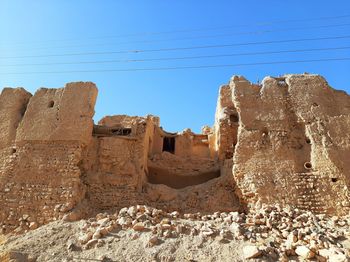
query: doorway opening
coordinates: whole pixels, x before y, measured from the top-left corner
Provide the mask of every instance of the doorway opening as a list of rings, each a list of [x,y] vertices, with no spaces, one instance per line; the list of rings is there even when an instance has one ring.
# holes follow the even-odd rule
[[[173,154],[175,153],[175,137],[164,137],[163,140],[163,150],[161,151],[166,151]]]

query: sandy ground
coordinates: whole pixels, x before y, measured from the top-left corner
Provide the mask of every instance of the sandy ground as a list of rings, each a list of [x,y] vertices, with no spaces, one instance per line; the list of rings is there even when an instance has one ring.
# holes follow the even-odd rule
[[[36,261],[132,261],[236,261],[243,261],[242,254],[243,241],[231,241],[226,243],[219,241],[219,237],[204,240],[202,236],[195,236],[183,235],[180,237],[167,239],[161,243],[152,247],[147,246],[148,241],[152,234],[151,232],[136,233],[132,230],[123,230],[112,232],[103,239],[103,244],[87,250],[78,248],[74,251],[68,249],[70,241],[76,242],[80,230],[79,226],[82,222],[75,222],[69,223],[62,221],[56,221],[20,236],[13,236],[8,239],[6,243],[0,246],[0,253],[9,250],[14,252],[27,253],[30,258],[36,258]],[[135,233],[137,237],[135,240]]]

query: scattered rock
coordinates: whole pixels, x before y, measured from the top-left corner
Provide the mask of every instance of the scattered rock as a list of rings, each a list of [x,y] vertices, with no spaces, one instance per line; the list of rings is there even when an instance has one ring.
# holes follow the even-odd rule
[[[316,254],[312,251],[306,246],[297,246],[295,250],[295,253],[299,256],[303,257],[304,258],[313,258],[315,255]]]
[[[157,236],[152,236],[148,241],[149,246],[151,246],[151,247],[155,245],[158,245],[160,241]]]
[[[136,231],[143,231],[145,228],[144,224],[141,222],[139,222],[137,223],[133,226],[133,229]]]
[[[29,225],[29,229],[33,230],[37,228],[38,228],[38,223],[36,222],[31,222]]]
[[[67,246],[67,250],[70,251],[81,251],[81,248],[77,245],[73,242],[75,241],[68,241]]]
[[[256,258],[260,256],[261,256],[262,252],[255,246],[249,245],[251,246],[244,246],[243,249],[243,255],[245,259]]]
[[[92,248],[93,246],[97,244],[98,240],[96,239],[92,239],[90,240],[86,243],[85,248],[88,249]]]

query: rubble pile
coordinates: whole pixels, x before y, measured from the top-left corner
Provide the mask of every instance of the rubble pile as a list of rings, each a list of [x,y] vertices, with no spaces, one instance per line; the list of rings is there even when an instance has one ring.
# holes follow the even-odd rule
[[[160,245],[171,238],[178,238],[184,235],[199,237],[203,243],[207,241],[218,241],[224,245],[234,241],[241,241],[245,243],[242,250],[244,258],[266,257],[275,260],[289,261],[289,257],[298,256],[303,259],[315,258],[319,261],[347,261],[350,255],[350,251],[343,247],[342,241],[350,236],[349,226],[350,222],[350,217],[331,217],[297,209],[283,208],[276,206],[266,206],[253,210],[247,214],[235,212],[216,212],[212,214],[181,214],[176,211],[169,213],[150,207],[141,205],[121,209],[114,214],[100,213],[95,217],[81,221],[80,232],[75,245],[82,249],[97,248],[105,244],[104,237],[116,231],[132,231],[131,239],[137,239],[143,234],[148,235],[145,247],[150,248],[156,245]]]

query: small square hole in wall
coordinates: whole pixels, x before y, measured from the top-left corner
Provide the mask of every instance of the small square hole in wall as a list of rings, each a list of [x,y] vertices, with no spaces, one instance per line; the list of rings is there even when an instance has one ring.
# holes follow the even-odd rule
[[[267,128],[263,128],[261,131],[262,137],[267,137],[269,132],[268,133],[268,129]]]
[[[48,105],[49,109],[50,108],[54,107],[54,103],[55,105],[54,101],[50,101]]]
[[[239,122],[239,118],[237,114],[231,114],[230,117],[230,122],[234,122],[235,123]]]
[[[312,164],[309,162],[305,162],[304,167],[304,168],[309,170],[312,169]]]

